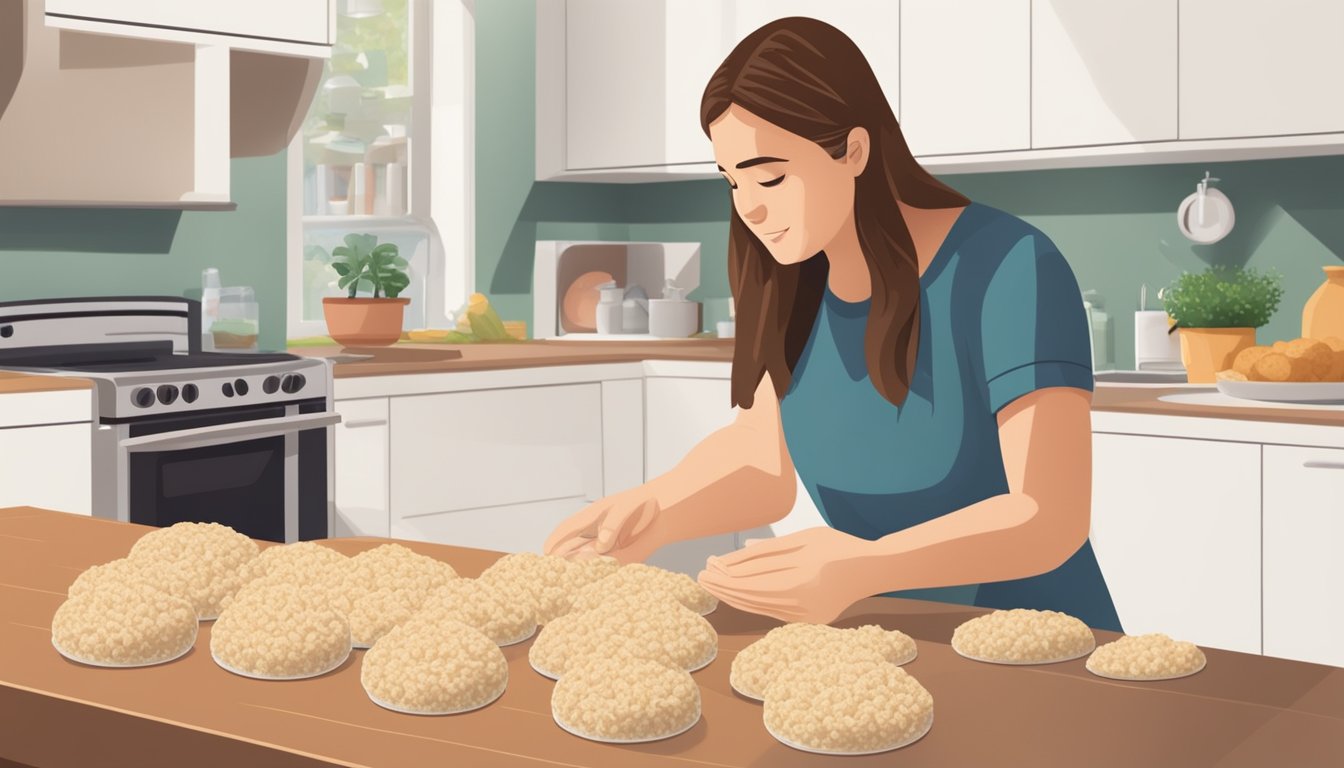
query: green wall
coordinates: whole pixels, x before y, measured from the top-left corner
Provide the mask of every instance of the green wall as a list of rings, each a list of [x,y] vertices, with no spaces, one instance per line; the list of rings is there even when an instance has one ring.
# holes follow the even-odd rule
[[[1261,341],[1298,336],[1302,305],[1322,279],[1321,265],[1342,263],[1344,249],[1344,156],[1296,159],[955,175],[943,179],[976,201],[1020,215],[1050,236],[1072,265],[1082,288],[1098,290],[1112,319],[1112,346],[1118,367],[1133,368],[1133,320],[1141,284],[1148,283],[1150,308],[1158,308],[1155,291],[1185,270],[1198,270],[1206,263],[1240,263],[1278,270],[1284,277],[1285,294],[1280,310],[1260,333]],[[691,298],[710,299],[728,297],[726,269],[728,189],[721,181],[703,181],[650,184],[585,184],[535,181],[534,8],[532,0],[495,0],[477,5],[477,289],[487,293],[506,317],[530,320],[533,246],[537,239],[695,240],[703,243],[702,287]],[[1175,210],[1206,170],[1222,180],[1218,185],[1234,203],[1237,218],[1234,232],[1220,243],[1200,247],[1181,237],[1175,224]]]
[[[200,297],[201,271],[208,266],[219,267],[223,285],[251,285],[256,292],[260,315],[261,349],[280,349],[284,347],[286,314],[285,153],[269,157],[233,159],[231,166],[233,200],[238,204],[235,211],[195,211],[0,207],[0,301],[56,297],[112,295],[163,295]]]

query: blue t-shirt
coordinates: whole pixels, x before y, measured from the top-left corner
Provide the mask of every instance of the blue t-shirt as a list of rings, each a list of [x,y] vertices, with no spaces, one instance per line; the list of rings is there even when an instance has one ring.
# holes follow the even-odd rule
[[[958,217],[921,279],[920,342],[909,395],[900,407],[884,399],[869,378],[863,343],[870,301],[844,302],[827,288],[813,328],[781,405],[783,429],[792,460],[807,490],[828,525],[870,541],[1009,491],[999,441],[996,412],[1017,398],[1045,386],[1093,389],[1088,326],[1077,283],[1065,259],[1043,233],[1013,215],[973,202]],[[1061,567],[1039,576],[1005,582],[891,593],[895,595],[1000,608],[1032,608],[1064,611],[1097,628],[1121,629],[1089,540]]]

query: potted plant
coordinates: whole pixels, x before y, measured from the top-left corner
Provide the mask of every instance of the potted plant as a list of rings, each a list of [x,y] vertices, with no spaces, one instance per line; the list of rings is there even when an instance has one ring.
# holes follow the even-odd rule
[[[340,276],[338,286],[349,291],[348,297],[324,297],[323,308],[329,336],[344,346],[378,346],[391,345],[399,340],[402,332],[404,308],[411,300],[398,296],[409,284],[409,278],[404,269],[408,264],[399,254],[397,246],[391,243],[378,244],[376,235],[351,233],[344,237],[345,245],[333,249],[331,267]],[[371,297],[359,298],[355,296],[361,287],[373,292]]]
[[[1255,344],[1255,329],[1267,323],[1277,309],[1282,296],[1281,277],[1275,273],[1262,273],[1239,267],[1212,267],[1201,273],[1185,273],[1163,293],[1164,307],[1179,329],[1181,351],[1189,383],[1213,383],[1217,372],[1231,368],[1233,360],[1239,351]]]

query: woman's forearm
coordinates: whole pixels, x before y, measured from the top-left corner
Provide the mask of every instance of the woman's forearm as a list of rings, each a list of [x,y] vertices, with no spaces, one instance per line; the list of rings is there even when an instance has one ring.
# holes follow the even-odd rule
[[[749,529],[779,520],[789,512],[794,502],[796,487],[792,464],[783,445],[776,446],[770,437],[740,424],[733,424],[716,431],[700,442],[671,470],[649,481],[648,485],[659,502],[661,512],[651,527],[650,533],[666,543]]]
[[[867,574],[868,595],[910,589],[941,587],[1017,579],[1051,571],[1074,553],[1087,537],[1089,516],[1072,511],[1065,515],[1052,515],[1043,511],[1035,499],[1025,494],[1010,493],[997,496],[876,540],[858,572]]]

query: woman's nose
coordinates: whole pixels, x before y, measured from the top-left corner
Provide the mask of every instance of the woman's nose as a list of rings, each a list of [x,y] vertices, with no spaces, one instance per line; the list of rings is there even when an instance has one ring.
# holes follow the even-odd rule
[[[766,207],[763,205],[757,205],[753,207],[747,206],[742,214],[742,218],[750,224],[757,225],[763,222],[766,217]]]

